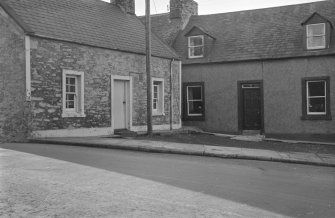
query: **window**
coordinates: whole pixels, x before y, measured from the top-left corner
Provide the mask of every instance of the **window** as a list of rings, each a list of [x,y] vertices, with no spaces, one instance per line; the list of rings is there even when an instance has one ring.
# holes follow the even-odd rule
[[[191,36],[189,37],[188,38],[188,54],[189,58],[197,58],[204,57],[204,36]]]
[[[318,24],[311,24],[306,26],[307,34],[307,49],[321,49],[326,48],[326,27],[325,23],[320,23]]]
[[[153,88],[153,111],[157,111],[158,110],[159,96],[159,85],[156,81],[156,83],[154,83]]]
[[[183,92],[184,90],[184,120],[203,120],[204,116],[204,83],[200,82],[196,83],[184,83]]]
[[[84,117],[84,73],[70,70],[63,70],[63,90],[62,88],[63,96],[63,106],[62,117]]]
[[[330,110],[330,98],[329,77],[321,77],[319,78],[307,78],[303,79],[303,119],[331,119]]]
[[[153,78],[152,93],[152,111],[154,116],[157,115],[164,115],[164,80],[159,78]]]

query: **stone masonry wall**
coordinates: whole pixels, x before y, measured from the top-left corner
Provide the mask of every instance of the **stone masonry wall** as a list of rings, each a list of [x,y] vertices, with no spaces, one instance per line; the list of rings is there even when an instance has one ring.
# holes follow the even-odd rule
[[[26,137],[27,129],[27,122],[25,106],[25,37],[23,32],[19,26],[8,16],[4,10],[0,7],[0,141],[19,141]]]
[[[133,126],[137,126],[146,125],[146,86],[145,63],[145,56],[141,55],[98,48],[71,43],[37,38],[31,38],[32,72],[32,130],[49,130],[83,128],[88,128],[111,127],[111,75],[131,76],[133,79],[133,118],[132,122]],[[84,72],[84,110],[87,117],[71,118],[62,118],[62,69],[76,70]],[[170,92],[169,87],[170,64],[171,60],[160,58],[153,58],[152,65],[153,77],[164,78],[165,88],[165,115],[161,116],[153,117],[153,124],[169,124],[170,121],[169,116]],[[173,118],[174,124],[178,124],[180,115],[179,106],[180,93],[179,84],[180,84],[178,63],[175,62],[173,68],[173,78],[174,111]]]

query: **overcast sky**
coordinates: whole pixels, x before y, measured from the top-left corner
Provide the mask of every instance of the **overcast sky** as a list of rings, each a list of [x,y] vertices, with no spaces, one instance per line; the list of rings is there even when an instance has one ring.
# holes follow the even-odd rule
[[[272,7],[284,5],[297,4],[310,2],[317,1],[321,0],[195,0],[199,5],[198,9],[200,14],[206,14],[221,13],[225,12],[245,10],[259,8]],[[166,13],[168,8],[169,0],[151,0],[151,14],[162,13]],[[145,15],[145,0],[135,0],[136,10],[136,15]],[[110,0],[103,0],[108,1]]]

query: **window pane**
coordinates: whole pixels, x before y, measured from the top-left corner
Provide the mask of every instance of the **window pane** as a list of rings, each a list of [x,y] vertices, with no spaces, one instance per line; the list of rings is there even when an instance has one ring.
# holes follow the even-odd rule
[[[69,86],[69,92],[76,92],[76,87],[74,86]]]
[[[157,109],[157,99],[154,99],[153,102],[153,109]]]
[[[201,100],[202,98],[202,89],[199,85],[199,87],[188,87],[188,100]]]
[[[308,95],[309,97],[318,96],[325,96],[325,81],[319,81],[317,82],[308,82],[308,89],[309,91]]]
[[[325,36],[313,36],[315,37],[310,37],[306,40],[308,40],[307,44],[308,42],[308,48],[319,47],[325,47],[326,41],[326,40]]]
[[[315,25],[309,25],[308,24],[307,29],[308,33],[307,31],[308,36],[323,35],[325,35],[325,24],[319,24]]]
[[[309,101],[308,108],[309,112],[314,112],[325,113],[326,111],[325,104],[326,106],[326,99],[324,98],[313,98],[309,99]]]
[[[73,94],[67,94],[66,96],[66,100],[69,100],[74,101],[75,97],[75,95]]]
[[[66,101],[66,108],[74,108],[74,101]]]
[[[203,42],[202,37],[191,37],[190,40],[190,46],[196,46],[203,45]]]
[[[202,101],[189,101],[188,104],[188,113],[189,115],[196,114],[201,114],[202,116],[203,110],[202,111],[203,107]]]
[[[191,58],[193,56],[203,56],[203,47],[193,47],[191,48],[190,49],[190,54]]]
[[[75,85],[75,78],[70,78],[69,83],[73,85]]]
[[[66,80],[66,84],[71,85],[75,85],[75,82],[76,78],[72,77],[67,77]]]
[[[158,86],[156,85],[155,84],[153,92],[154,96],[154,98],[158,98]]]

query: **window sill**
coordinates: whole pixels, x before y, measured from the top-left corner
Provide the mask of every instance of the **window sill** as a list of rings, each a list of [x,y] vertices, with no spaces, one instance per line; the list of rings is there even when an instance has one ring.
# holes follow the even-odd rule
[[[326,47],[322,48],[308,48],[305,50],[312,52],[313,51],[317,52],[318,51],[326,50],[328,48]]]
[[[86,117],[86,115],[82,113],[78,113],[72,112],[74,113],[67,112],[66,113],[62,113],[62,118],[75,117]]]
[[[165,116],[165,113],[163,112],[153,112],[152,116]]]
[[[187,117],[183,117],[182,120],[185,121],[205,121],[205,117],[203,116],[185,116]]]
[[[200,59],[205,57],[203,56],[193,56],[195,57],[188,56],[188,59]]]
[[[301,118],[301,120],[317,120],[315,121],[320,120],[332,120],[332,116],[330,115],[303,115]]]

